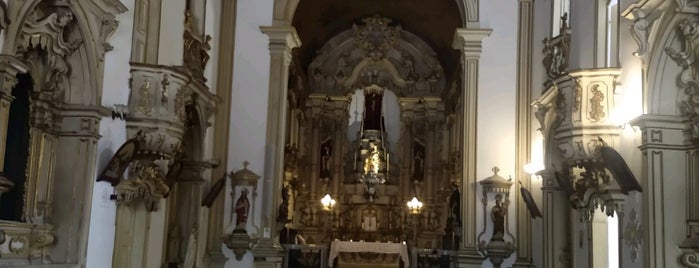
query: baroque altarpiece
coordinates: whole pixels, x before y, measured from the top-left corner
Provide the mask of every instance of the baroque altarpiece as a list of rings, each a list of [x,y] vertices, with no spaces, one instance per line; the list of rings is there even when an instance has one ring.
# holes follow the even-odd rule
[[[419,37],[403,29],[388,18],[373,16],[331,38],[311,61],[306,72],[292,63],[289,93],[290,107],[285,166],[285,179],[278,221],[283,227],[279,237],[282,242],[293,243],[288,230],[302,233],[308,244],[319,244],[336,239],[393,242],[408,241],[417,247],[457,249],[460,232],[459,197],[457,177],[459,173],[457,149],[459,130],[456,120],[454,97],[456,84],[447,77],[436,53]],[[425,204],[418,213],[411,213],[406,205],[415,196]],[[323,208],[320,201],[327,194],[336,200],[336,206]]]

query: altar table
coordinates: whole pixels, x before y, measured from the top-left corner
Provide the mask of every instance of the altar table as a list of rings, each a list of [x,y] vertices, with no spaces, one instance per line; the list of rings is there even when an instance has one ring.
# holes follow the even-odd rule
[[[333,265],[334,259],[338,256],[339,252],[368,252],[386,254],[399,254],[401,259],[404,263],[405,267],[409,267],[409,257],[407,247],[405,244],[399,243],[365,242],[336,241],[331,242],[329,254],[328,263],[331,268]]]

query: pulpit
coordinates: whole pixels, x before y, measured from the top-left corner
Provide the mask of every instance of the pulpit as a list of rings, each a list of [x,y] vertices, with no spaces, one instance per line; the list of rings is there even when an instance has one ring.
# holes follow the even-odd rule
[[[335,263],[335,259],[338,258],[336,268],[353,268],[384,267],[391,267],[398,268],[402,266],[400,261],[404,262],[402,267],[409,267],[409,256],[406,244],[388,242],[384,243],[380,242],[367,242],[361,241],[357,242],[347,241],[342,241],[334,240],[331,244],[328,261],[329,266],[333,267]]]

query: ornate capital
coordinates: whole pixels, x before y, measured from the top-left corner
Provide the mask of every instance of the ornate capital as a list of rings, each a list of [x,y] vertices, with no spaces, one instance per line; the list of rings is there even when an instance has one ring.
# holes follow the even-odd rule
[[[451,46],[455,49],[462,51],[465,57],[479,58],[482,51],[482,41],[492,33],[492,29],[470,29],[458,28],[455,32],[453,41]]]
[[[17,84],[18,80],[16,77],[17,74],[22,73],[26,73],[30,67],[15,57],[8,55],[0,55],[0,92],[8,96],[11,96],[11,92],[13,87]]]
[[[283,54],[287,60],[291,60],[291,49],[301,46],[301,41],[294,27],[288,26],[275,27],[273,26],[260,26],[261,31],[267,35],[269,39],[269,45],[270,53],[274,54],[277,53],[283,53]]]

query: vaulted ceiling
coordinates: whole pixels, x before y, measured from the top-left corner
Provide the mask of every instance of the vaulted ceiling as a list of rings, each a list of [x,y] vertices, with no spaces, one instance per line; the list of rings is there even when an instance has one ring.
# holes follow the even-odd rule
[[[351,28],[353,24],[361,24],[361,19],[369,16],[378,15],[392,19],[394,25],[401,25],[404,30],[411,32],[426,41],[437,53],[448,79],[453,76],[459,61],[458,53],[451,47],[455,29],[462,26],[458,6],[454,0],[301,0],[296,10],[293,21],[293,25],[296,29],[303,44],[297,52],[304,69],[306,69],[315,56],[317,51],[332,37]]]

